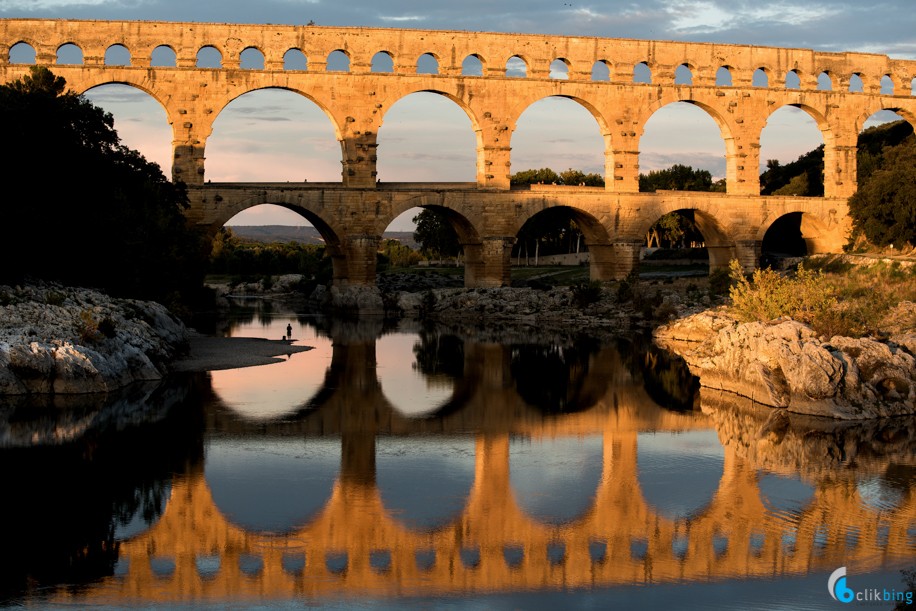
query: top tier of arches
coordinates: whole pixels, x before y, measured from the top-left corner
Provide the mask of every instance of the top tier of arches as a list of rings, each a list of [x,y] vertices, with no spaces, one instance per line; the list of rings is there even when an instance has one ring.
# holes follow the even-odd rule
[[[359,73],[422,74],[613,82],[619,84],[648,83],[659,85],[738,87],[764,86],[812,91],[825,90],[825,79],[830,81],[830,90],[904,96],[913,95],[916,61],[892,59],[885,55],[858,53],[830,53],[811,50],[738,45],[493,33],[417,30],[403,37],[403,30],[306,26],[13,19],[0,21],[0,64],[9,62],[10,49],[22,42],[34,49],[35,63],[51,65],[58,63],[58,50],[69,44],[79,49],[84,65],[170,66],[178,68],[332,71]],[[201,51],[219,56],[202,66]],[[387,55],[385,68],[378,69],[378,54]],[[345,58],[341,65],[335,65],[335,53]],[[165,64],[157,62],[156,55],[168,57]],[[113,47],[117,52],[117,60],[111,60]]]

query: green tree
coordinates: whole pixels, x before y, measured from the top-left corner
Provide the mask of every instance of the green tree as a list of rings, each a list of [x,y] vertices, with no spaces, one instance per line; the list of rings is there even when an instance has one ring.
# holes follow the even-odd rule
[[[9,205],[0,250],[4,264],[0,268],[0,281],[18,281],[31,277],[101,288],[117,295],[156,299],[174,307],[201,287],[206,253],[201,236],[189,229],[182,211],[189,205],[184,184],[167,181],[159,166],[146,160],[141,154],[122,145],[113,125],[112,116],[69,90],[64,80],[43,67],[33,67],[29,76],[0,87],[0,121],[5,142],[0,173],[6,186],[27,194]]]
[[[445,214],[435,208],[423,208],[419,214],[412,219],[416,226],[414,238],[421,248],[421,252],[428,257],[437,258],[457,256],[461,249],[457,234]]]
[[[676,164],[667,169],[651,171],[647,174],[639,174],[639,191],[644,192],[654,192],[658,190],[706,191],[714,190],[711,173],[706,170],[697,169],[680,164]]]
[[[899,247],[905,244],[916,245],[916,141],[911,137],[901,144],[885,149],[882,156],[883,161],[859,187],[857,192],[849,200],[849,211],[856,231],[864,234],[870,242],[878,246],[894,245]]]

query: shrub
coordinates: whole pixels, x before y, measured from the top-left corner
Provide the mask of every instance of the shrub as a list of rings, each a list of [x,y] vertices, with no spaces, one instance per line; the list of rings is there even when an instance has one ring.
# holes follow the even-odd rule
[[[94,342],[100,339],[99,323],[95,318],[91,310],[87,309],[83,309],[80,313],[80,320],[77,325],[77,329],[80,339],[84,342]]]
[[[730,276],[734,283],[729,290],[733,313],[740,319],[746,321],[767,321],[786,316],[807,324],[811,323],[836,306],[837,301],[834,290],[830,287],[822,273],[809,271],[800,265],[794,279],[769,269],[763,270],[759,269],[755,270],[751,281],[744,275],[742,267],[737,260],[732,260],[730,267]]]
[[[573,302],[580,307],[585,307],[594,303],[600,300],[602,294],[600,281],[591,281],[587,282],[579,282],[571,286]]]

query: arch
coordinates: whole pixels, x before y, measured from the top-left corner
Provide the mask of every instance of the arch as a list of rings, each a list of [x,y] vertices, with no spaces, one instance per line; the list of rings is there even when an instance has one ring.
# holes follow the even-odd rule
[[[477,54],[471,54],[464,58],[462,62],[461,75],[464,76],[483,76],[485,68],[485,63],[482,57]]]
[[[549,96],[532,101],[519,111],[509,144],[517,151],[511,162],[516,171],[546,167],[567,168],[583,172],[605,174],[605,150],[609,147],[610,129],[605,118],[599,110],[588,101],[575,96]],[[583,140],[596,138],[583,148]],[[549,147],[541,146],[539,141],[549,141]],[[594,120],[594,124],[586,118],[589,114]],[[548,151],[550,156],[546,157],[541,151]],[[522,151],[536,151],[524,155]],[[580,107],[589,113],[583,113]],[[594,130],[597,125],[597,136]]]
[[[153,49],[150,58],[152,67],[177,67],[177,55],[174,49],[167,45],[160,45]]]
[[[784,84],[786,89],[801,89],[801,75],[797,70],[793,69],[788,71],[785,76]]]
[[[326,70],[329,72],[350,72],[351,59],[349,53],[341,49],[337,49],[329,53],[327,60],[327,65]]]
[[[207,45],[199,49],[196,56],[196,68],[205,68],[218,69],[222,67],[222,54],[215,46]]]
[[[916,96],[916,77],[911,78],[910,87],[910,95],[912,96]]]
[[[463,210],[458,210],[441,205],[438,197],[425,195],[414,199],[401,201],[393,208],[391,218],[380,221],[377,231],[380,236],[389,224],[396,218],[408,210],[415,208],[428,208],[433,209],[442,214],[458,236],[459,243],[463,246],[481,243],[482,239],[477,226],[482,221],[469,215]]]
[[[734,241],[721,222],[718,207],[706,210],[695,207],[685,207],[682,201],[677,200],[672,202],[666,201],[662,198],[659,202],[653,213],[647,213],[642,221],[634,226],[634,237],[642,238],[647,235],[656,222],[667,214],[678,212],[688,211],[692,213],[694,225],[702,237],[704,246],[707,250],[710,271],[721,268],[727,268],[730,260],[734,257],[733,250]]]
[[[421,346],[421,338],[414,333],[388,333],[379,338],[376,343],[377,374],[382,393],[394,409],[406,417],[423,417],[434,413],[451,399],[455,389],[455,377],[448,375],[429,375],[423,371],[422,363],[417,362],[417,351]]]
[[[832,79],[830,73],[827,71],[822,71],[818,76],[817,81],[817,85],[816,89],[820,91],[833,91],[833,86]]]
[[[263,52],[259,49],[255,47],[247,47],[240,53],[240,68],[248,70],[264,70],[265,64],[265,58]]]
[[[512,344],[509,368],[519,397],[528,405],[546,414],[559,414],[583,412],[594,408],[607,393],[609,382],[602,375],[600,368],[600,346],[593,341],[577,339],[563,345],[547,344]],[[563,207],[550,209],[541,213],[549,215],[551,211],[562,211]],[[594,235],[593,227],[589,232]]]
[[[428,52],[420,56],[417,61],[416,70],[417,74],[424,74],[439,75],[439,59],[435,54]]]
[[[694,100],[682,99],[674,101],[660,100],[644,123],[639,142],[639,166],[643,174],[652,171],[667,170],[671,165],[671,158],[676,150],[679,155],[688,156],[694,161],[690,167],[710,172],[711,178],[729,176],[728,163],[735,163],[733,152],[734,142],[729,124],[716,109]],[[672,139],[671,133],[679,133],[680,139]]]
[[[606,277],[606,270],[601,267],[607,264],[607,248],[610,244],[610,238],[606,228],[590,213],[574,207],[561,204],[562,200],[558,196],[556,205],[536,211],[527,215],[520,215],[513,228],[517,240],[510,254],[510,263],[513,259],[520,266],[523,258],[527,262],[542,255],[557,254],[572,254],[579,255],[589,252],[589,278],[600,279]],[[585,409],[591,405],[590,401],[598,399],[583,389],[571,389],[583,394],[576,394],[574,404],[578,410]],[[542,252],[539,246],[546,234],[549,247]]]
[[[814,254],[836,252],[844,243],[844,236],[838,236],[823,219],[803,210],[791,211],[771,214],[759,228],[756,238],[763,244],[764,248],[770,247],[766,252],[780,254],[791,254],[804,248],[804,254],[810,255]],[[790,252],[775,249],[779,247],[788,248]],[[784,239],[780,241],[780,234]]]
[[[580,520],[592,511],[602,475],[604,463],[603,450],[603,438],[600,434],[590,436],[526,439],[513,437],[509,442],[509,479],[513,495],[522,511],[532,519],[542,524],[557,525],[574,523]]]
[[[610,77],[611,73],[610,68],[610,63],[606,60],[598,60],[593,63],[591,74],[591,81],[610,81]]]
[[[716,78],[715,85],[722,87],[731,87],[733,83],[732,75],[730,66],[720,66],[716,73]]]
[[[854,73],[850,76],[848,92],[860,93],[864,92],[864,85],[863,80],[860,73]]]
[[[752,86],[754,87],[769,88],[769,77],[770,71],[764,67],[760,67],[755,70],[752,76]]]
[[[374,73],[393,73],[394,69],[394,59],[391,53],[383,50],[376,53],[372,58],[370,71]]]
[[[633,83],[650,84],[652,83],[652,71],[648,62],[644,61],[636,64],[633,71]]]
[[[36,48],[27,42],[21,41],[11,46],[9,53],[9,60],[11,64],[36,64]]]
[[[93,86],[82,92],[83,96],[97,106],[101,107],[112,114],[118,134],[123,144],[142,153],[147,160],[158,163],[166,177],[170,175],[173,162],[173,152],[172,141],[174,136],[167,107],[150,91],[134,83],[109,82]]]
[[[131,55],[129,50],[122,44],[113,44],[106,50],[104,58],[104,64],[111,66],[131,66]]]
[[[66,43],[59,46],[56,53],[56,59],[55,63],[58,65],[82,65],[84,62],[83,52],[80,47],[73,43]]]
[[[217,111],[207,143],[208,178],[217,181],[303,181],[338,181],[340,174],[340,150],[337,144],[341,139],[341,130],[333,115],[318,101],[304,92],[282,88],[268,87],[248,91],[229,101]],[[269,159],[265,164],[252,163],[253,152],[263,159]],[[266,142],[270,146],[258,147],[258,142]],[[326,119],[330,121],[331,130],[327,131]],[[305,168],[309,173],[303,176]]]
[[[674,78],[674,85],[693,85],[693,72],[689,64],[683,63],[676,68]]]
[[[552,79],[569,80],[570,62],[563,58],[557,58],[550,63],[549,70],[549,77]]]
[[[478,158],[482,153],[482,135],[476,116],[464,100],[444,91],[427,89],[406,93],[385,110],[376,138],[384,154],[379,156],[377,164],[378,177],[381,182],[400,182],[417,181],[440,182],[471,182],[475,180]],[[399,132],[406,135],[394,140],[391,136],[392,132]],[[466,118],[470,124],[464,124],[461,117]]]
[[[283,534],[293,532],[315,519],[330,500],[341,462],[341,445],[338,439],[309,438],[307,442],[301,439],[233,439],[215,438],[208,443],[204,474],[214,505],[227,521],[249,532]],[[290,481],[309,484],[291,486]]]
[[[291,71],[306,71],[308,68],[307,57],[301,49],[295,48],[291,48],[286,51],[283,56],[283,69]]]
[[[786,104],[772,110],[760,134],[761,194],[775,194],[780,187],[768,180],[768,173],[773,161],[791,162],[819,147],[814,141],[819,138],[822,145],[826,147],[832,144],[833,136],[828,122],[818,110],[803,104]],[[823,193],[823,176],[809,176],[807,191],[816,194]],[[776,142],[783,143],[777,155],[768,154]],[[792,190],[803,189],[805,185],[798,183]],[[820,187],[816,184],[811,184],[810,179],[820,180]],[[816,132],[811,131],[811,121],[815,126]]]
[[[806,505],[813,499],[815,491],[813,487],[806,483],[796,476],[791,477],[774,473],[759,473],[757,480],[757,484],[761,500],[768,512],[782,516],[789,514],[801,514]]]
[[[881,77],[880,84],[880,93],[883,95],[894,95],[895,91],[895,86],[892,77],[888,74],[886,74]]]
[[[637,479],[644,501],[659,515],[671,520],[678,521],[699,516],[712,504],[724,475],[725,462],[724,449],[714,429],[677,432],[665,432],[639,433],[637,439]]]
[[[428,532],[441,529],[455,522],[465,511],[475,480],[475,441],[469,437],[464,439],[410,436],[405,438],[379,437],[376,443],[376,483],[385,509],[396,521],[413,531]]]
[[[505,68],[505,77],[522,78],[527,77],[529,68],[528,63],[524,58],[518,55],[513,55],[506,61]]]

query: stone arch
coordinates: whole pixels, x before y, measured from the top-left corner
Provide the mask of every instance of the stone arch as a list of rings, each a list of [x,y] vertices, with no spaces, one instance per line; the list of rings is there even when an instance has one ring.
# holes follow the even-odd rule
[[[883,95],[895,95],[895,84],[890,74],[884,74],[880,80],[880,93]]]
[[[330,52],[326,58],[327,64],[326,70],[329,72],[350,72],[352,59],[349,53],[342,49],[335,49]]]
[[[864,93],[864,85],[861,73],[855,72],[850,75],[848,91],[854,93]]]
[[[128,48],[119,42],[108,47],[105,52],[104,59],[104,64],[111,66],[131,66],[131,54]]]
[[[768,67],[760,66],[752,73],[752,86],[756,87],[767,88],[769,87],[769,83],[771,76],[771,71]]]
[[[610,81],[611,77],[611,64],[606,60],[600,59],[595,61],[592,67],[591,76],[591,80],[603,82]]]
[[[205,45],[199,49],[196,55],[196,68],[205,68],[218,69],[222,67],[223,56],[221,51],[214,45]]]
[[[149,81],[143,79],[139,82],[132,82],[123,80],[103,80],[84,82],[84,88],[77,93],[83,94],[95,88],[107,85],[122,85],[131,87],[142,91],[159,104],[165,112],[169,123],[173,125],[175,119],[171,108],[160,98],[159,93],[154,89],[147,86]]]
[[[375,229],[377,234],[381,235],[391,222],[403,213],[412,208],[432,208],[444,214],[458,236],[461,245],[480,244],[482,237],[478,227],[483,226],[483,220],[472,213],[445,205],[440,200],[439,196],[434,195],[425,195],[403,200],[392,206],[390,217],[386,217],[378,221]]]
[[[833,91],[833,81],[832,76],[830,72],[825,70],[820,72],[817,79],[817,90],[824,91]]]
[[[56,50],[56,56],[55,65],[80,65],[84,64],[84,52],[80,46],[72,42],[67,42],[58,46]]]
[[[335,116],[325,104],[305,91],[286,87],[266,86],[268,87],[259,87],[244,91],[233,97],[225,100],[219,108],[214,108],[214,116],[213,120],[215,121],[227,106],[242,96],[262,90],[278,90],[289,91],[300,95],[320,108],[330,121],[333,127],[335,138],[339,141],[343,139],[341,125]]]
[[[865,123],[870,117],[879,112],[884,110],[894,112],[909,123],[916,130],[916,110],[891,105],[887,105],[877,102],[864,110],[856,117],[854,126],[857,134],[863,130]]]
[[[568,80],[571,72],[571,64],[566,58],[556,58],[550,63],[549,70],[549,77],[553,79]]]
[[[703,238],[709,257],[709,266],[710,272],[719,269],[727,269],[731,259],[735,257],[735,242],[728,229],[721,221],[721,211],[716,208],[716,203],[712,202],[709,209],[703,209],[692,204],[681,197],[675,198],[667,198],[660,195],[651,209],[646,209],[638,222],[630,229],[632,239],[642,240],[656,222],[668,213],[683,211],[693,211],[693,220]]]
[[[416,67],[417,74],[425,74],[438,75],[440,59],[435,53],[427,52],[418,57]]]
[[[36,48],[32,43],[22,40],[11,45],[9,52],[9,62],[16,64],[35,64],[37,55]]]
[[[475,53],[467,56],[462,60],[461,69],[461,76],[483,76],[486,72],[486,63],[484,59],[481,55]],[[475,72],[479,72],[479,74],[474,74]]]
[[[394,73],[394,57],[390,51],[382,50],[374,54],[371,60],[371,66],[370,71],[374,73]]]
[[[762,243],[770,230],[780,220],[791,221],[793,225],[797,223],[801,238],[804,242],[807,254],[838,252],[846,242],[846,237],[837,227],[838,216],[827,220],[805,210],[803,206],[788,206],[783,210],[771,213],[757,230],[756,239]]]
[[[283,54],[283,70],[291,70],[306,71],[308,68],[308,62],[305,54],[300,48],[290,48]]]
[[[648,84],[652,84],[653,80],[652,69],[652,64],[647,61],[641,61],[634,65],[632,82],[635,83]]]
[[[240,56],[239,55],[241,69],[252,70],[263,70],[265,65],[265,58],[263,52],[258,48],[254,46],[250,46],[241,51]]]
[[[523,56],[516,54],[508,58],[505,65],[505,72],[503,76],[517,78],[526,78],[529,76],[530,64]]]
[[[820,111],[806,104],[798,103],[786,103],[781,105],[775,105],[767,116],[767,121],[776,111],[785,106],[791,106],[805,111],[815,122],[822,136],[826,147],[832,146],[834,136],[829,123]],[[765,129],[766,120],[763,125]]]
[[[798,69],[792,69],[787,71],[784,80],[784,88],[788,90],[796,90],[801,89],[801,85],[802,75]]]
[[[717,69],[716,76],[715,85],[721,87],[729,87],[733,86],[732,67],[724,64]]]
[[[177,65],[177,52],[169,45],[158,45],[151,51],[150,58],[151,66],[176,67]]]
[[[674,81],[674,85],[693,85],[694,73],[689,63],[682,63],[675,68]]]

